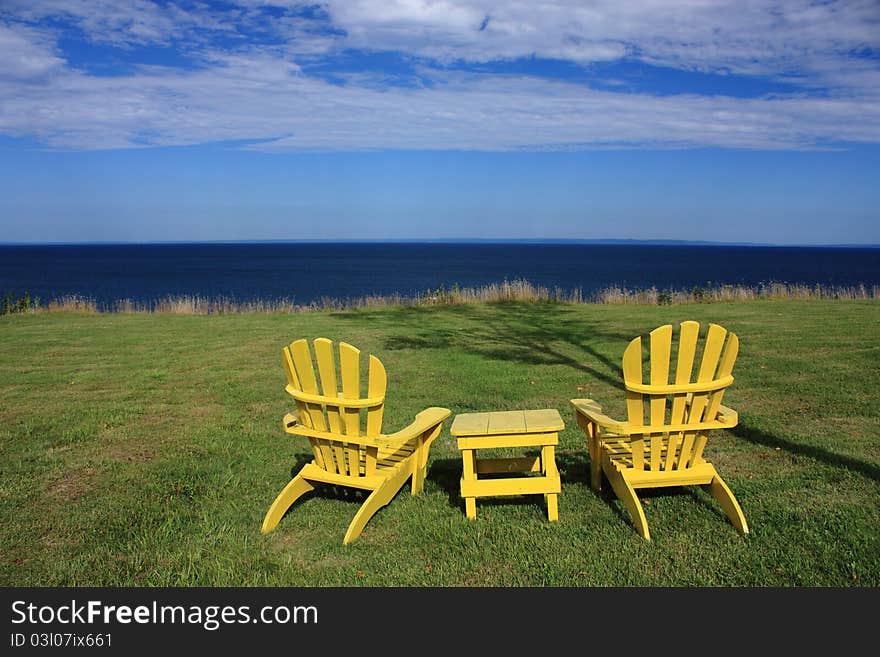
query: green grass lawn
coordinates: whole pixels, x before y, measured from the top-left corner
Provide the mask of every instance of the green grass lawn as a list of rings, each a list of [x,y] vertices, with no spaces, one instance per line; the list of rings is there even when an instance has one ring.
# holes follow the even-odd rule
[[[877,587],[880,583],[880,304],[876,301],[761,301],[662,306],[634,306],[510,303],[283,314],[182,315],[38,313],[0,317],[0,584],[7,586],[792,586]],[[311,454],[307,443],[282,433],[281,416],[290,409],[280,358],[282,345],[295,339],[321,337],[346,341],[380,357],[389,373],[385,431],[401,429],[423,408],[437,404],[458,412],[556,407],[566,423],[557,453],[562,480],[558,523],[548,523],[541,495],[477,501],[477,521],[467,521],[458,491],[462,463],[446,423],[432,449],[424,494],[413,499],[405,489],[370,521],[360,539],[343,547],[342,537],[361,500],[327,488],[301,499],[269,536],[259,533],[263,515],[275,496]],[[646,491],[643,496],[653,542],[642,541],[610,489],[598,494],[589,488],[586,444],[568,400],[579,396],[596,398],[612,416],[625,417],[619,360],[629,339],[661,325],[687,319],[719,323],[740,335],[741,351],[724,403],[739,411],[740,426],[711,438],[705,451],[740,500],[752,533],[738,535],[712,498],[699,489]]]

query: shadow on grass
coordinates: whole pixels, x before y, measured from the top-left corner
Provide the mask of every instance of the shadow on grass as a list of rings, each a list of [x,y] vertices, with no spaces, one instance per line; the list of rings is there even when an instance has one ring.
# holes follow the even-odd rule
[[[405,307],[372,312],[340,313],[336,317],[350,321],[383,322],[398,331],[386,339],[385,346],[388,350],[405,349],[420,350],[458,348],[493,360],[514,361],[528,365],[559,365],[569,367],[603,381],[620,390],[624,390],[620,362],[607,357],[596,346],[603,341],[619,341],[619,355],[633,336],[611,331],[604,322],[585,320],[582,313],[569,317],[573,310],[565,305],[549,302],[494,302],[480,306],[466,304],[433,308]],[[460,320],[460,329],[431,328],[431,316],[438,313]]]
[[[820,447],[800,444],[749,426],[745,423],[741,423],[736,428],[727,430],[737,436],[752,443],[780,449],[819,461],[831,466],[858,473],[875,481],[880,481],[880,467],[864,461],[835,453]],[[639,489],[637,494],[643,505],[650,505],[652,499],[657,497],[688,496],[726,523],[731,522],[717,501],[699,487],[693,486],[663,487],[653,489]],[[600,498],[628,525],[633,526],[632,518],[625,506],[616,496],[603,474],[602,490],[593,492]],[[573,459],[571,463],[571,475],[565,479],[584,482],[589,487],[589,462]],[[558,457],[557,461],[561,473],[564,467],[565,460]]]
[[[616,496],[607,481],[603,481],[603,488],[599,491],[592,490],[589,483],[589,464],[586,457],[569,454],[557,454],[556,461],[563,487],[563,496],[567,486],[582,486],[587,489],[603,502],[622,522],[635,530],[632,520],[626,507]],[[457,459],[441,459],[433,462],[427,476],[446,493],[450,507],[464,513],[464,501],[460,494],[460,481],[462,473],[462,462]],[[490,508],[494,506],[521,505],[534,506],[546,518],[546,505],[541,494],[512,496],[477,498],[477,514],[481,508]],[[671,496],[687,495],[687,491],[680,489],[646,489],[640,492],[640,499],[650,504],[652,498],[662,495]],[[727,519],[718,509],[722,518]],[[701,500],[704,504],[708,504],[705,500]]]
[[[690,485],[671,486],[652,488],[639,488],[636,493],[648,520],[649,529],[651,525],[651,507],[656,499],[687,497],[695,504],[702,507],[717,517],[720,521],[730,525],[730,521],[716,500],[698,486]],[[633,519],[625,503],[617,497],[603,473],[602,487],[601,491],[592,491],[623,523],[637,533]]]
[[[449,458],[435,460],[430,464],[427,476],[428,480],[440,487],[445,492],[450,506],[464,512],[464,501],[460,494],[460,481],[462,476],[463,466],[461,459]],[[588,472],[587,465],[583,458],[565,454],[557,454],[556,462],[562,484],[577,484],[587,482]],[[546,513],[546,506],[541,494],[478,498],[477,502],[478,508],[483,505],[515,505],[528,504],[536,506]],[[535,456],[539,452],[528,452],[523,455]]]
[[[343,501],[362,504],[366,499],[371,491],[345,486],[313,482],[314,489],[301,495],[285,512],[280,520],[279,525],[290,514],[295,512],[298,507],[306,501],[314,497]],[[313,461],[313,456],[309,454],[300,454],[295,457],[294,463],[289,470],[289,479],[278,483],[278,489],[276,495],[282,491],[289,481],[296,477],[302,468],[307,464]],[[270,502],[265,506],[268,510]]]
[[[602,488],[598,491],[593,490],[590,484],[589,457],[578,457],[571,455],[557,455],[557,463],[563,482],[576,483],[580,484],[587,488],[611,510],[620,520],[635,531],[633,520],[625,504],[615,494],[604,474],[602,474]],[[638,488],[637,495],[644,508],[650,507],[654,498],[689,496],[727,522],[730,522],[718,504],[707,493],[703,494],[693,486],[673,486],[669,487],[647,488]]]
[[[700,486],[685,486],[678,489],[671,489],[671,491],[681,495],[687,495],[692,499],[694,503],[699,505],[713,514],[721,521],[732,527],[734,527],[730,519],[725,513],[719,502],[706,490]],[[748,525],[749,518],[745,509],[743,510]],[[737,496],[737,501],[742,507],[742,502]],[[735,497],[737,491],[733,491]]]
[[[821,447],[801,444],[749,426],[747,422],[740,421],[739,425],[732,429],[728,429],[732,434],[749,442],[773,448],[778,448],[793,454],[807,457],[845,470],[857,472],[875,481],[880,481],[880,466],[851,457],[838,454]],[[833,426],[828,432],[834,434]]]

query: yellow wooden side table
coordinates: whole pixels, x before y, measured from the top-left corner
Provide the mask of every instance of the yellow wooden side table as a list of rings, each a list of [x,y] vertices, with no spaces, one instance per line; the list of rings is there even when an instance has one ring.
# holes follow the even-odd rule
[[[564,429],[563,420],[556,409],[468,413],[456,415],[450,430],[451,435],[456,438],[463,460],[463,475],[460,486],[461,495],[465,502],[466,517],[476,519],[476,497],[515,495],[544,494],[549,521],[558,521],[558,496],[561,491],[560,477],[555,461],[555,447],[558,443],[558,432]],[[476,450],[520,447],[541,447],[540,455],[533,457],[476,458]],[[519,476],[486,478],[480,479],[477,475],[519,473]]]

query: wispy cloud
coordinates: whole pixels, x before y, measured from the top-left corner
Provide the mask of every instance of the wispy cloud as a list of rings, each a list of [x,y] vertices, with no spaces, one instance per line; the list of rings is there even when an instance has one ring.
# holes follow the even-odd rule
[[[19,83],[42,80],[51,73],[62,70],[66,62],[56,54],[54,42],[39,31],[24,27],[13,29],[0,25],[0,61],[3,67],[0,71],[0,75],[9,80],[14,80]]]
[[[175,4],[8,0],[0,14],[0,133],[33,137],[53,147],[83,149],[192,144],[226,140],[258,140],[262,150],[431,149],[497,150],[644,147],[815,148],[849,142],[880,143],[880,68],[877,57],[880,11],[876,2],[654,2],[489,2],[367,1],[327,2],[317,9],[284,2],[244,2],[214,7]],[[537,75],[490,73],[483,64],[534,57],[562,60],[584,67],[596,62],[639,61],[658,67],[792,82],[792,94],[745,97],[698,94],[686,88],[660,95],[596,89],[583,82],[545,79]],[[175,47],[200,64],[196,67],[143,65],[119,75],[91,75],[87,66],[75,66],[60,46],[62,26],[79,31],[83,40],[113,48]],[[396,53],[410,60],[428,84],[417,86],[386,85],[384,71],[339,71],[334,82],[309,74],[310,67],[348,50]]]
[[[844,74],[851,66],[865,65],[860,53],[880,47],[880,6],[873,0],[816,3],[808,0],[783,2],[736,0],[643,0],[639,2],[560,0],[510,0],[506,2],[434,2],[422,0],[346,0],[327,4],[334,21],[347,32],[346,42],[361,48],[396,50],[443,60],[489,61],[533,56],[588,63],[626,58],[686,70],[773,77],[796,74],[801,78],[833,79],[838,72]],[[876,56],[870,63],[877,70]]]

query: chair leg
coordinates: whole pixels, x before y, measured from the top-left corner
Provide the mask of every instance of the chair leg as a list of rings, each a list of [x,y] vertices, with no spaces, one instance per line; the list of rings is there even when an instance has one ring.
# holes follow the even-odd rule
[[[601,486],[602,469],[601,466],[601,449],[598,437],[595,435],[597,430],[594,424],[588,428],[588,452],[590,459],[591,487],[596,491],[601,491]]]
[[[605,471],[612,488],[619,499],[624,502],[629,511],[636,530],[644,539],[650,541],[650,534],[646,518],[641,504],[635,492],[635,489],[617,472],[609,472]]]
[[[411,485],[411,495],[414,496],[423,492],[425,479],[427,474],[427,465],[428,455],[431,444],[439,434],[442,428],[442,424],[438,424],[420,438],[419,446],[416,452],[413,456],[414,462]]]
[[[596,491],[601,491],[601,479],[602,475],[601,468],[601,463],[599,457],[591,458],[590,466],[591,476],[591,487]]]
[[[415,496],[424,491],[424,483],[426,476],[427,466],[421,466],[417,460],[414,464],[411,482],[411,495]]]
[[[344,538],[343,543],[345,545],[358,538],[367,523],[377,511],[390,502],[399,490],[403,482],[390,479],[381,484],[377,489],[372,492],[361,506],[351,522]]]
[[[717,500],[725,513],[736,528],[745,534],[749,533],[747,523],[741,508],[733,493],[720,476],[716,473],[711,482],[703,487],[706,490]]]
[[[314,486],[300,475],[296,475],[279,494],[270,507],[263,521],[261,532],[264,534],[269,532],[274,529],[290,506],[302,495],[314,489]]]

